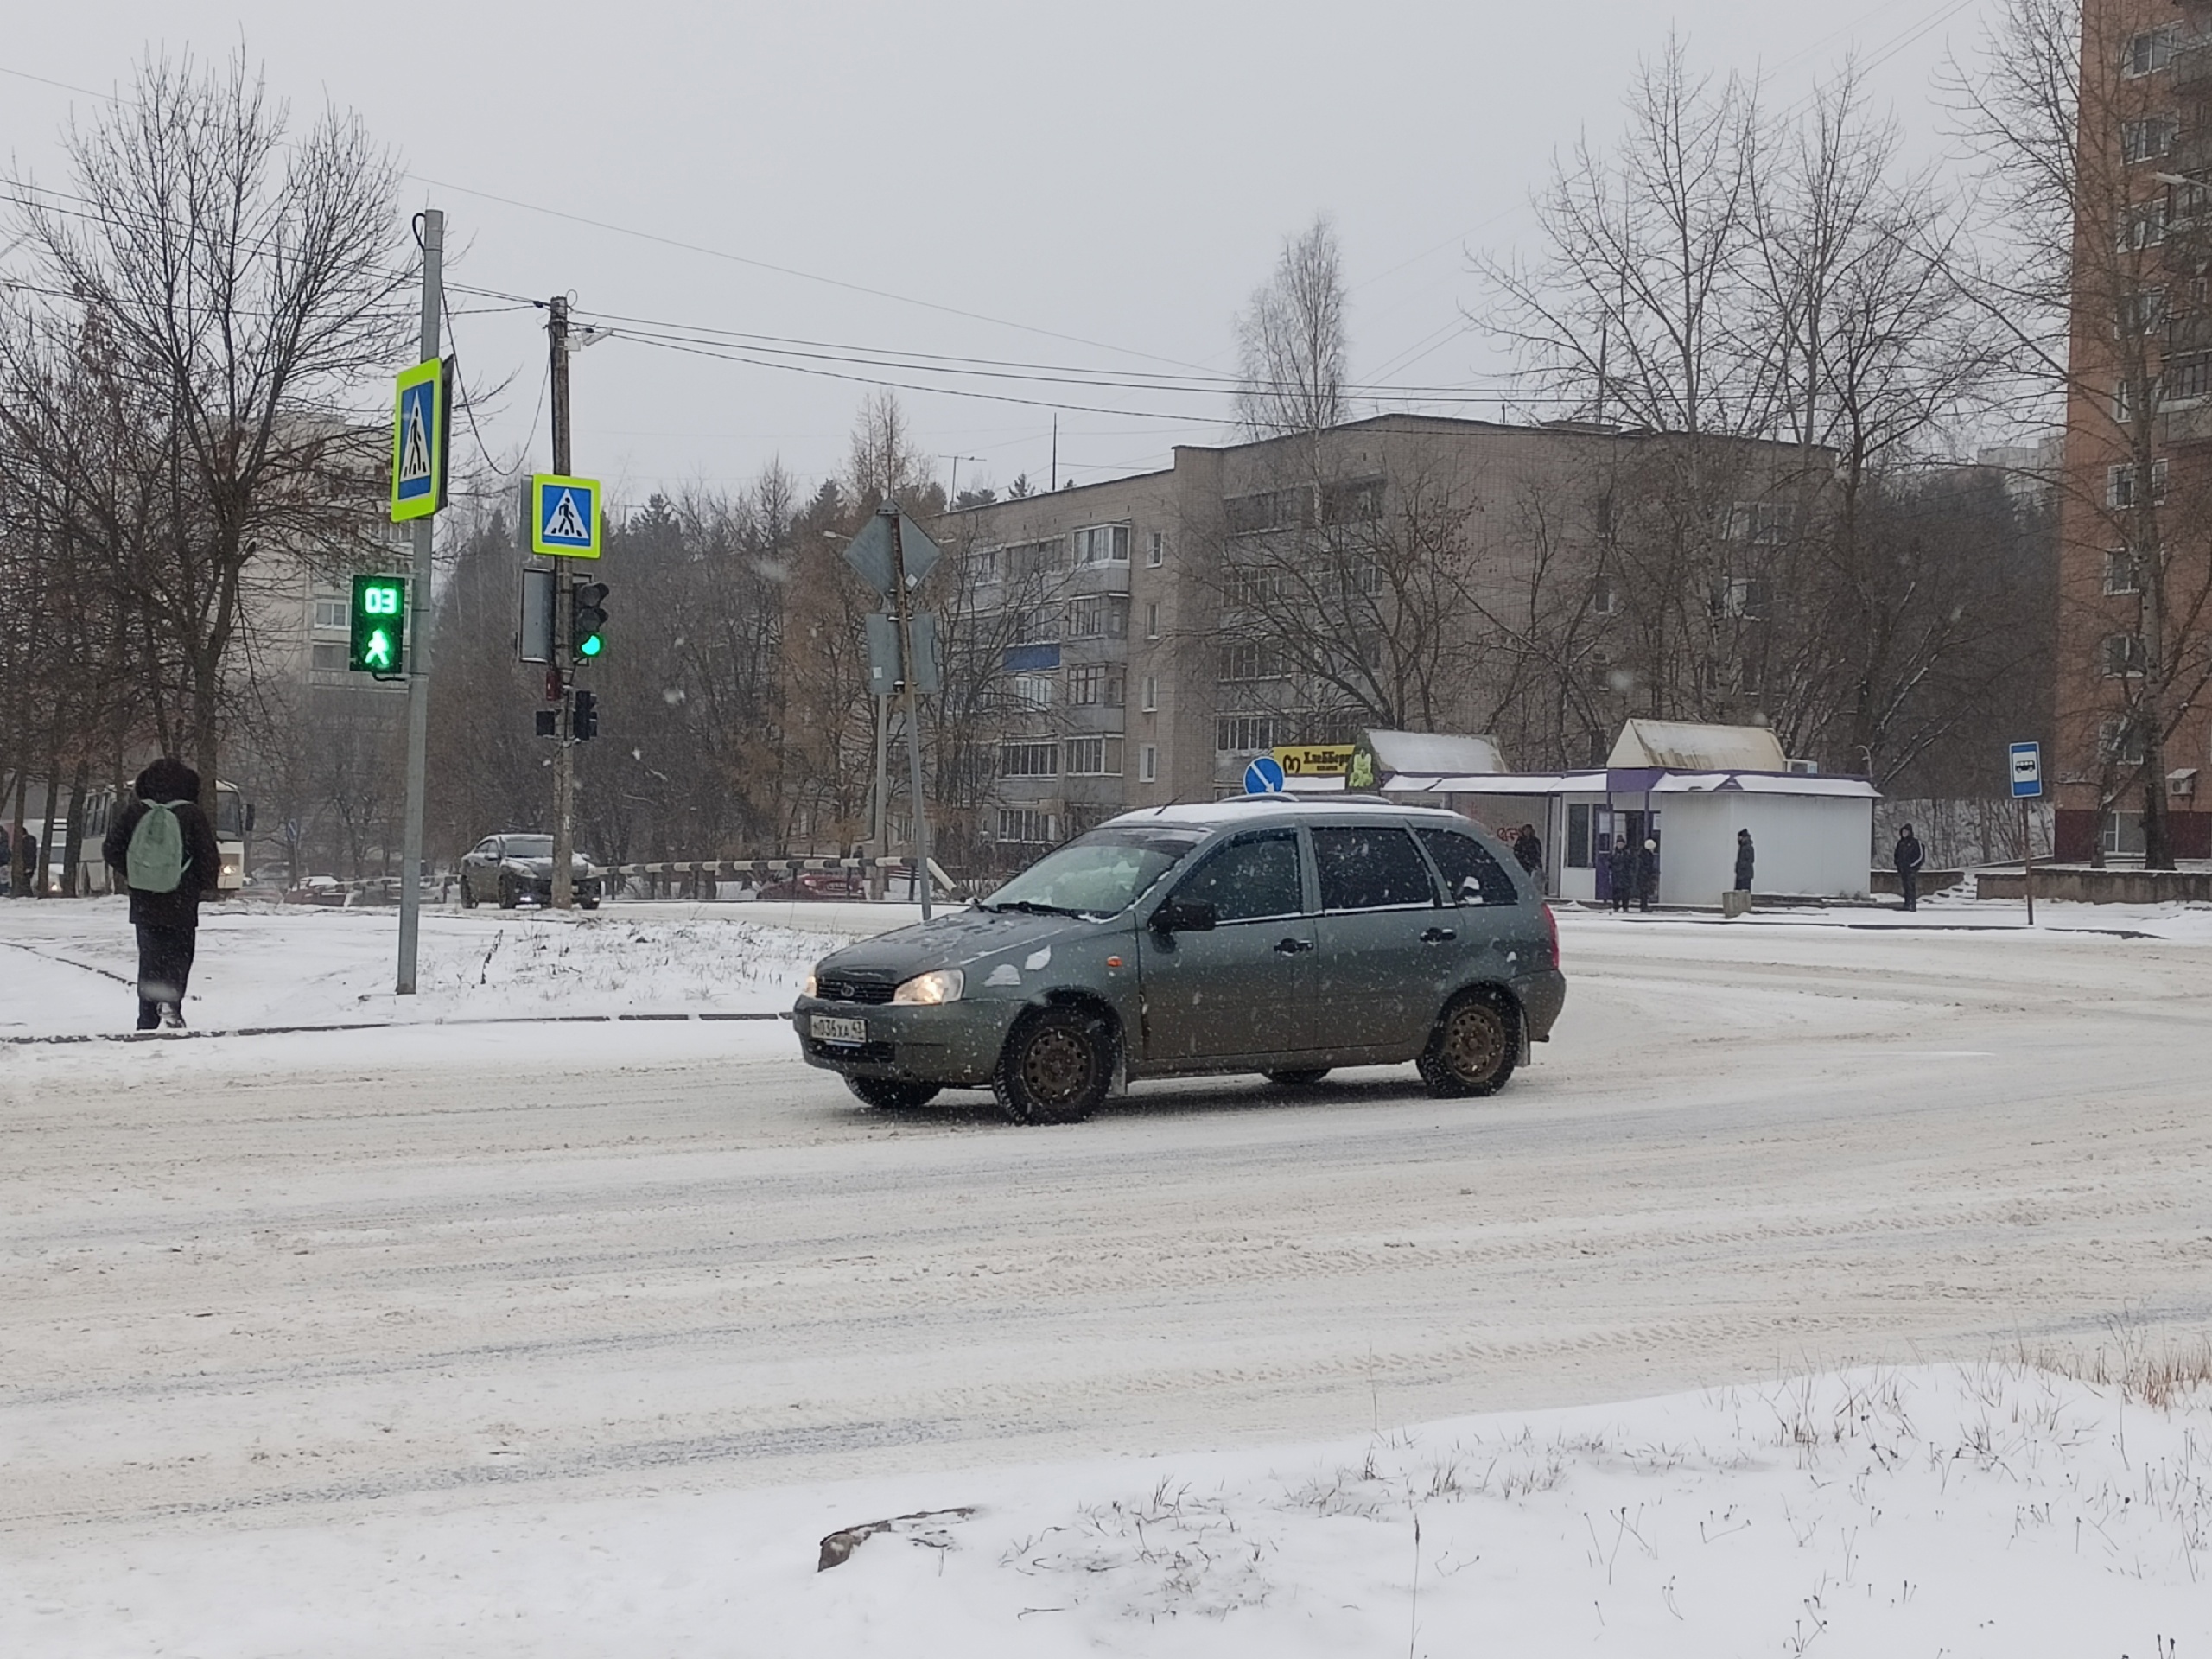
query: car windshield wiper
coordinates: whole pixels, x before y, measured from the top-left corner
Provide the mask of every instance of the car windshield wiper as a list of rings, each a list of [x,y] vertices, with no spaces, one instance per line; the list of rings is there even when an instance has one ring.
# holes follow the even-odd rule
[[[1081,915],[1088,912],[1036,901],[1014,900],[994,903],[987,902],[981,906],[995,913],[1015,912],[1035,914]]]

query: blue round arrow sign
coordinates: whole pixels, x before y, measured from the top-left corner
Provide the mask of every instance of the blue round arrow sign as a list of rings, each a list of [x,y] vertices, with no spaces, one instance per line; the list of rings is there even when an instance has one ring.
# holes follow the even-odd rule
[[[1282,766],[1272,757],[1262,755],[1253,760],[1248,766],[1243,779],[1245,792],[1250,796],[1285,792],[1285,773]]]

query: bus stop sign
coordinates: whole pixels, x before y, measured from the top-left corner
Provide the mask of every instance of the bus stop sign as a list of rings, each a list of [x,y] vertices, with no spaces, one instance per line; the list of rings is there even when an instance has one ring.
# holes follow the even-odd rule
[[[2040,798],[2043,793],[2039,742],[2015,742],[2010,746],[2010,781],[2012,797],[2022,799]]]

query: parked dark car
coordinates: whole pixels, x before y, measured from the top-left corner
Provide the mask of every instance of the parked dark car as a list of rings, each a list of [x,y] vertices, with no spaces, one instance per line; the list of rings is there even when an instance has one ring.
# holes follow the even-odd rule
[[[766,901],[796,900],[857,900],[868,898],[865,875],[858,870],[801,870],[762,886],[756,893],[757,899]]]
[[[1087,1116],[1120,1078],[1252,1071],[1283,1085],[1311,1085],[1336,1066],[1412,1061],[1437,1096],[1487,1095],[1503,1086],[1533,1041],[1547,1040],[1565,999],[1554,922],[1541,895],[1503,845],[1448,810],[1268,797],[1127,813],[1051,853],[975,906],[852,945],[821,961],[794,1007],[794,1026],[807,1062],[840,1072],[858,1097],[878,1107],[921,1104],[946,1086],[992,1089],[1005,1116],[1020,1123],[1065,1122]]]
[[[503,908],[513,908],[526,898],[542,905],[550,903],[553,870],[553,836],[543,833],[492,835],[476,845],[462,858],[460,875],[461,903],[471,908],[491,897]],[[576,903],[584,909],[597,909],[602,893],[602,875],[587,855],[578,852],[572,855],[572,891]]]

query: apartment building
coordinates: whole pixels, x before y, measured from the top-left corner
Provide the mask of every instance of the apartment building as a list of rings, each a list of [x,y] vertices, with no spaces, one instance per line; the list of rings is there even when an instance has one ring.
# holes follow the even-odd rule
[[[1639,518],[1669,494],[1661,477],[1681,445],[1668,436],[1573,423],[1532,426],[1392,414],[1303,436],[1215,447],[1179,446],[1164,470],[948,512],[935,529],[954,564],[950,671],[994,683],[991,779],[973,829],[1009,865],[1127,808],[1235,792],[1251,757],[1281,747],[1347,741],[1366,728],[1501,731],[1525,766],[1599,761],[1624,715],[1649,709],[1656,666],[1639,664],[1606,554],[1623,537],[1655,531]],[[1742,717],[1757,709],[1766,602],[1801,503],[1805,453],[1783,445],[1707,444],[1699,486],[1714,498],[1687,504],[1702,537],[1680,570],[1706,623],[1694,649],[1662,669],[1700,713]]]
[[[2097,853],[2202,859],[2212,849],[2212,302],[2204,273],[2212,257],[2212,7],[2195,0],[2092,0],[2084,7],[2069,348],[2069,372],[2058,512],[2060,550],[2054,747],[2056,852],[2075,860]]]

